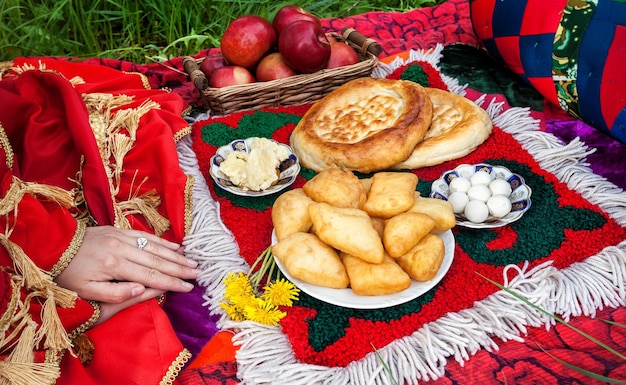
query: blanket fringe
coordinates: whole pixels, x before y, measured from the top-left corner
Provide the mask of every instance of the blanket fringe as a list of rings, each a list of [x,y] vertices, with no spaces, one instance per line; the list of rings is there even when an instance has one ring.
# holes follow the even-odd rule
[[[193,221],[191,234],[183,242],[190,256],[199,261],[203,272],[198,279],[199,284],[206,288],[205,303],[210,313],[220,315],[219,328],[235,331],[233,342],[242,347],[237,354],[238,376],[242,384],[383,384],[404,383],[413,384],[443,376],[447,361],[451,356],[461,364],[481,349],[498,350],[496,339],[522,341],[528,327],[553,327],[555,321],[545,314],[523,303],[503,290],[475,303],[473,307],[447,315],[425,325],[414,333],[378,349],[345,367],[327,367],[301,363],[295,358],[289,341],[279,328],[248,322],[230,321],[219,305],[224,299],[223,279],[229,272],[248,271],[250,266],[240,257],[236,239],[220,220],[219,205],[212,198],[191,147],[191,138],[187,137],[178,143],[181,165],[186,173],[193,175],[197,182],[193,191]],[[596,255],[563,269],[554,268],[549,261],[528,270],[528,264],[521,267],[514,265],[507,266],[503,275],[504,286],[520,293],[542,308],[565,319],[582,315],[594,317],[597,309],[626,305],[626,240],[618,245],[606,248]],[[539,131],[539,122],[531,117],[528,109],[514,107],[505,110],[504,104],[483,97],[475,102],[485,107],[496,125],[514,136],[538,161],[542,167],[555,175],[572,189],[578,191],[590,202],[598,205],[621,225],[626,225],[626,194],[616,186],[591,171],[584,158],[593,152],[577,139],[565,144],[550,134]],[[435,64],[442,52],[439,48],[425,53],[411,52],[411,58],[424,58]],[[464,87],[444,79],[458,93],[463,93]],[[514,278],[507,280],[510,270],[516,270]],[[380,71],[389,70],[381,64]]]

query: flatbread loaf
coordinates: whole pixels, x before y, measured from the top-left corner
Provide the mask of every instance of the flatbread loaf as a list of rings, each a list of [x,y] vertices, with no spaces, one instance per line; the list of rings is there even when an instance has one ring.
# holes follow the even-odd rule
[[[429,129],[426,133],[423,141],[416,145],[411,154],[406,159],[391,167],[395,169],[415,169],[440,164],[446,161],[456,159],[466,155],[473,151],[488,138],[492,131],[492,121],[486,111],[465,97],[435,88],[425,88],[433,105],[433,117]]]
[[[417,144],[422,141],[431,121],[433,113],[432,103],[424,88],[418,84],[410,81],[364,77],[347,82],[318,101],[307,111],[295,128],[290,137],[290,144],[303,166],[317,172],[333,167],[366,173],[387,169],[408,158]]]

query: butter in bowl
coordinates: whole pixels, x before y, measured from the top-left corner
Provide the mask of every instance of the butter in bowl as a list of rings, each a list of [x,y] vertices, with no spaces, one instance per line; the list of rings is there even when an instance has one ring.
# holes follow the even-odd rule
[[[215,155],[211,158],[209,172],[217,186],[228,192],[242,196],[263,196],[272,194],[280,191],[292,184],[295,180],[300,170],[298,159],[289,146],[270,139],[258,137],[252,137],[245,139],[237,139],[224,146],[219,147]]]

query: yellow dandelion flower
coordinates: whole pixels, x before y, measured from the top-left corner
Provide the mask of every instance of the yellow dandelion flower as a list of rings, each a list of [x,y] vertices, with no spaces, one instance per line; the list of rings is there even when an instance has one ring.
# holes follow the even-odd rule
[[[294,301],[298,300],[299,296],[299,289],[295,287],[292,283],[283,278],[281,278],[265,287],[265,290],[261,298],[272,303],[277,306],[292,306]]]
[[[270,302],[259,299],[256,303],[256,306],[249,306],[244,309],[244,313],[247,319],[256,322],[272,326],[278,326],[280,320],[286,316],[286,313],[281,311],[278,307]]]
[[[245,316],[243,312],[243,308],[241,308],[228,302],[223,302],[219,305],[226,311],[226,313],[232,320],[241,322],[245,320]]]
[[[225,298],[232,302],[236,302],[239,297],[253,295],[254,291],[247,276],[243,272],[233,273],[231,271],[223,281],[225,285]]]

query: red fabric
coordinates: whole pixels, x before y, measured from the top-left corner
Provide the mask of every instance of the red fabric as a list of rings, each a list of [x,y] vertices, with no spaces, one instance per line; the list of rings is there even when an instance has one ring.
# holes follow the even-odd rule
[[[171,225],[163,237],[180,243],[185,235],[186,191],[187,177],[179,167],[174,137],[188,126],[181,114],[186,105],[178,95],[145,88],[144,79],[136,74],[126,74],[109,68],[43,59],[19,59],[14,62],[15,66],[36,68],[28,71],[10,73],[0,81],[0,122],[10,142],[2,145],[1,155],[14,154],[13,168],[6,161],[0,163],[1,191],[3,198],[14,176],[24,181],[57,186],[67,190],[75,188],[77,175],[82,171],[82,187],[90,212],[99,224],[116,224],[114,204],[154,190],[163,202],[157,207],[159,213],[170,220]],[[165,314],[155,299],[125,310],[106,322],[85,332],[96,348],[91,364],[84,365],[72,354],[65,352],[59,384],[151,384],[160,382],[183,349]],[[42,269],[49,270],[59,259],[71,243],[77,228],[76,211],[37,196],[26,194],[19,203],[18,210],[0,218],[0,227],[13,226],[9,239],[24,250],[25,254]],[[124,158],[124,168],[119,185],[119,194],[113,196],[100,152],[93,133],[83,95],[98,92],[134,97],[131,104],[112,110],[112,116],[122,109],[135,108],[149,101],[158,102],[158,108],[152,109],[140,117],[136,143]],[[79,298],[74,309],[57,309],[68,333],[87,322],[93,313],[93,306]],[[132,228],[155,232],[140,213],[127,216]],[[0,261],[5,271],[13,271],[13,262],[4,248],[0,248]],[[33,302],[29,310],[34,320],[40,325],[41,303]],[[1,285],[5,288],[0,309],[5,309],[10,292],[4,275]],[[36,351],[37,360],[45,359],[44,350]],[[22,298],[29,293],[23,288]]]
[[[561,18],[563,9],[568,1],[566,0],[552,0],[548,2],[541,0],[528,0],[520,31],[520,35],[524,36],[540,34],[548,34],[553,33],[558,25]]]
[[[626,109],[626,93],[622,92],[626,89],[626,78],[623,71],[626,60],[626,50],[623,42],[626,42],[626,26],[617,26],[611,48],[608,49],[608,54],[604,66],[602,81],[600,85],[601,108],[602,114],[606,121],[608,127],[612,127],[618,115]]]
[[[168,319],[156,301],[149,301],[134,306],[123,311],[104,323],[93,328],[86,333],[96,346],[92,362],[84,367],[79,360],[66,353],[61,368],[62,377],[57,381],[57,385],[70,385],[135,384],[140,385],[159,384],[167,370],[182,349],[181,343],[176,339]]]

